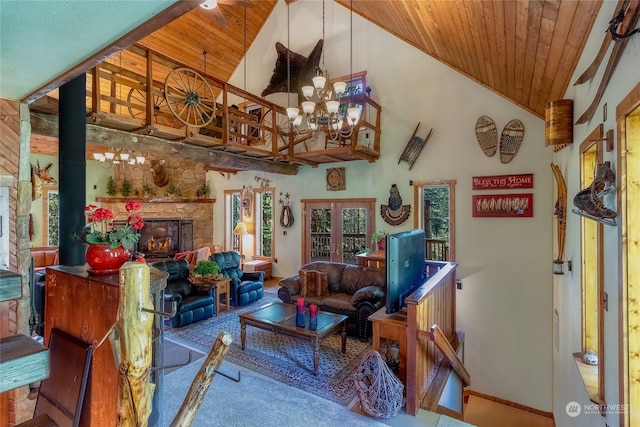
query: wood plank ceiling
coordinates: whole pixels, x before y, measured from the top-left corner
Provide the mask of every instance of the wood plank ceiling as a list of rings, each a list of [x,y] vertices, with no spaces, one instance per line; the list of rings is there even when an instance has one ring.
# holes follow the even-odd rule
[[[498,0],[494,1],[464,0],[393,0],[334,0],[346,8],[352,6],[354,12],[422,51],[541,118],[547,102],[562,98],[568,86],[603,0]],[[244,56],[245,34],[243,2],[253,6],[246,8],[246,47],[251,45],[279,0],[218,0],[218,18],[221,13],[227,26],[222,26],[214,14],[199,7],[185,8],[185,13],[138,41],[142,45],[183,63],[196,70],[205,71],[204,60],[206,56],[206,74],[228,81]],[[45,138],[34,142],[38,145],[52,143]],[[319,0],[284,0],[288,3]],[[64,78],[57,81],[58,85],[64,82]],[[137,40],[126,39],[130,44]]]
[[[400,1],[352,0],[353,11],[422,51],[538,116],[543,118],[545,103],[563,98],[603,0],[585,0],[487,1],[467,0],[445,1],[404,0]],[[141,44],[200,70],[204,68],[202,51],[207,51],[206,73],[227,81],[244,56],[244,8],[233,4],[235,0],[221,0],[218,6],[228,25],[226,29],[222,28],[207,10],[196,8],[143,39]],[[248,1],[254,6],[247,9],[247,45],[251,44],[275,6],[277,0]],[[350,0],[334,0],[345,7],[350,8]]]

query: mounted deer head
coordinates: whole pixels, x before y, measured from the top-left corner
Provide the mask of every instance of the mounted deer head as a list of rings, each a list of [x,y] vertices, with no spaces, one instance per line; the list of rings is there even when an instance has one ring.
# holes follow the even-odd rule
[[[56,180],[49,175],[50,170],[53,165],[54,164],[50,163],[44,168],[40,168],[38,161],[36,166],[32,165],[31,166],[32,198],[32,201],[36,200],[42,196],[43,192],[42,188],[43,184],[55,184]]]
[[[153,181],[155,185],[159,187],[163,187],[167,186],[169,182],[169,178],[167,173],[163,166],[166,160],[154,160],[150,162],[151,171],[153,175]]]

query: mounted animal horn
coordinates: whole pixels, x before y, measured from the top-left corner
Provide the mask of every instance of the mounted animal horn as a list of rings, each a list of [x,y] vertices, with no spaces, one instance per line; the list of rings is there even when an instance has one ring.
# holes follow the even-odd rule
[[[32,194],[32,201],[36,200],[42,196],[43,192],[42,188],[43,184],[55,184],[56,180],[50,176],[50,170],[54,163],[49,163],[46,167],[42,169],[39,165],[39,160],[36,165],[37,166],[31,165],[31,172]]]
[[[151,161],[150,166],[153,177],[154,184],[158,187],[164,187],[168,185],[169,181],[168,173],[163,166],[166,160],[155,160]]]

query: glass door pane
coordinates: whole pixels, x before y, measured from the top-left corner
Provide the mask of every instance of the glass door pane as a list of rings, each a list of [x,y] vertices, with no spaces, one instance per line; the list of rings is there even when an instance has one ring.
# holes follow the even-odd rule
[[[367,238],[368,234],[367,219],[367,210],[364,208],[356,208],[349,207],[341,209],[341,227],[338,229],[341,230],[340,238],[342,250],[336,255],[339,259],[334,261],[350,264],[356,264],[357,262],[355,255],[367,247]]]
[[[332,248],[334,248],[331,235],[332,229],[331,207],[312,207],[308,216],[310,220],[310,252],[309,261],[331,261]]]
[[[303,248],[302,259],[303,264],[316,261],[338,262],[352,264],[357,264],[355,254],[366,247],[373,230],[373,213],[375,205],[375,199],[343,199],[345,200],[328,201],[302,200],[302,210],[304,214],[302,244]]]

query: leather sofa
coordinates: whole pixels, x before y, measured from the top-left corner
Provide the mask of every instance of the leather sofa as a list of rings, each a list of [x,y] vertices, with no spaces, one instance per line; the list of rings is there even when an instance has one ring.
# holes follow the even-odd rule
[[[33,259],[34,264],[34,272],[45,271],[47,266],[53,266],[59,264],[59,251],[58,247],[35,247],[30,249],[31,255]]]
[[[305,305],[316,304],[320,310],[348,316],[347,325],[347,334],[364,339],[371,335],[372,329],[368,317],[384,306],[386,285],[386,275],[384,270],[347,264],[319,261],[315,261],[302,266],[300,270],[326,273],[326,279],[328,290],[323,296],[304,296]],[[278,294],[279,298],[286,303],[295,303],[297,299],[302,297],[303,285],[300,274],[280,280]]]
[[[223,276],[230,279],[229,291],[230,297],[230,305],[235,306],[244,306],[263,298],[264,280],[264,272],[243,272],[240,263],[240,257],[238,253],[234,251],[227,251],[212,254],[209,259],[215,261],[219,264]]]
[[[175,316],[165,321],[168,326],[175,328],[179,328],[211,317],[216,313],[215,294],[215,289],[213,288],[206,290],[193,285],[188,279],[190,274],[189,263],[184,259],[153,262],[155,263],[149,264],[169,274],[165,291],[165,311],[171,311],[171,302],[176,301],[177,311]]]

